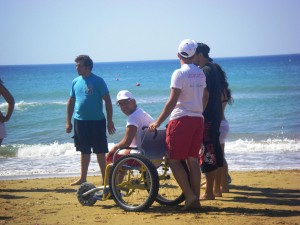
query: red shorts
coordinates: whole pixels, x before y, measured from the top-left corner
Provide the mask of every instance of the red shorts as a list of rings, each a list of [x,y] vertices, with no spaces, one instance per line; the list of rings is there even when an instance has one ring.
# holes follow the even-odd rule
[[[116,154],[115,159],[114,157],[114,162],[113,161],[113,154],[109,155],[106,159],[106,162],[107,164],[114,163],[117,161],[122,157],[127,155],[130,154],[130,150],[128,151],[126,152],[128,153],[122,154]],[[140,166],[140,164],[136,161],[132,159],[133,160],[128,160],[127,163],[127,165],[135,167],[138,166]]]
[[[171,120],[168,124],[166,134],[166,138],[167,152],[169,159],[184,160],[190,157],[199,158],[199,152],[202,145],[203,137],[204,121],[202,117],[193,117],[185,116],[175,120]]]
[[[112,154],[108,155],[108,157],[106,159],[106,163],[109,164],[113,162],[113,154]],[[122,157],[123,156],[125,155],[117,154],[115,157],[115,161],[116,161]]]

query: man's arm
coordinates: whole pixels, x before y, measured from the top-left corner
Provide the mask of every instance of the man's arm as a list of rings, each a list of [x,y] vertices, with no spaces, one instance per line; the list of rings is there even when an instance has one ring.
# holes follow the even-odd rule
[[[111,99],[109,94],[107,94],[103,96],[103,100],[105,101],[105,105],[107,117],[106,116],[107,120],[107,127],[109,134],[114,134],[116,130],[114,124],[112,120],[113,112],[112,104]]]
[[[0,83],[0,93],[6,101],[8,104],[8,106],[7,111],[5,116],[1,116],[0,121],[3,122],[7,122],[10,118],[13,112],[15,104],[15,101],[13,97],[9,91],[2,85]]]
[[[109,151],[108,155],[114,154],[119,148],[124,147],[129,147],[131,144],[135,136],[137,131],[137,127],[133,125],[130,125],[126,127],[126,131],[124,136],[122,140],[117,144]]]
[[[209,93],[207,88],[205,88],[203,94],[203,101],[202,99],[203,107],[203,113],[207,105],[209,98]]]
[[[162,112],[156,121],[155,121],[149,125],[149,130],[152,131],[153,131],[161,125],[168,117],[171,113],[175,107],[176,105],[181,92],[181,89],[175,88],[171,88],[170,96],[169,99],[165,105],[165,106]]]
[[[67,107],[66,120],[66,132],[69,133],[72,131],[72,123],[71,121],[74,110],[75,103],[75,99],[71,97],[70,97],[67,103]]]

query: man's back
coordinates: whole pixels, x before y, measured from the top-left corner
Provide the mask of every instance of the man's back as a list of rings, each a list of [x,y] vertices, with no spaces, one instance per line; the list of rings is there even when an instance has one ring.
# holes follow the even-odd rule
[[[206,76],[207,89],[209,93],[209,99],[206,107],[203,113],[205,119],[210,121],[212,120],[218,123],[221,121],[222,115],[221,93],[221,85],[220,76],[219,72],[213,63],[208,63],[202,68]]]
[[[171,119],[176,119],[183,116],[189,116],[202,117],[203,106],[202,105],[203,91],[206,85],[205,80],[206,80],[205,75],[202,70],[193,64],[183,64],[180,69],[174,71],[171,82],[171,88],[177,88],[181,90],[181,92],[175,108],[171,114]]]

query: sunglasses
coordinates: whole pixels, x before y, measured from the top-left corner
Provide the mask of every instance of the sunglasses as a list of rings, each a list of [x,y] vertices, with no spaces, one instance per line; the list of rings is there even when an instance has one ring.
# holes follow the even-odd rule
[[[132,99],[123,99],[125,100],[121,100],[116,103],[118,107],[121,107],[129,104]]]

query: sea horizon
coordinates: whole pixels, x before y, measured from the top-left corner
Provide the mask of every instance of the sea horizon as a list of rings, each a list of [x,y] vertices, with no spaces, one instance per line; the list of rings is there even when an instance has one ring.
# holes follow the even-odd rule
[[[250,58],[267,57],[282,56],[295,55],[299,55],[300,53],[284,53],[282,54],[272,54],[260,55],[240,56],[227,56],[221,57],[223,56],[211,57],[214,59],[226,59],[245,58]],[[96,61],[92,62],[95,64],[108,63],[124,63],[131,62],[135,63],[138,62],[165,61],[171,61],[178,60],[178,58],[175,58],[171,59],[152,59],[138,60],[134,60],[108,61],[104,61],[98,62],[100,61]],[[74,64],[73,60],[72,62],[51,63],[38,63],[18,64],[0,64],[0,66],[40,66],[59,65],[74,65]],[[75,60],[75,55],[74,58]]]

